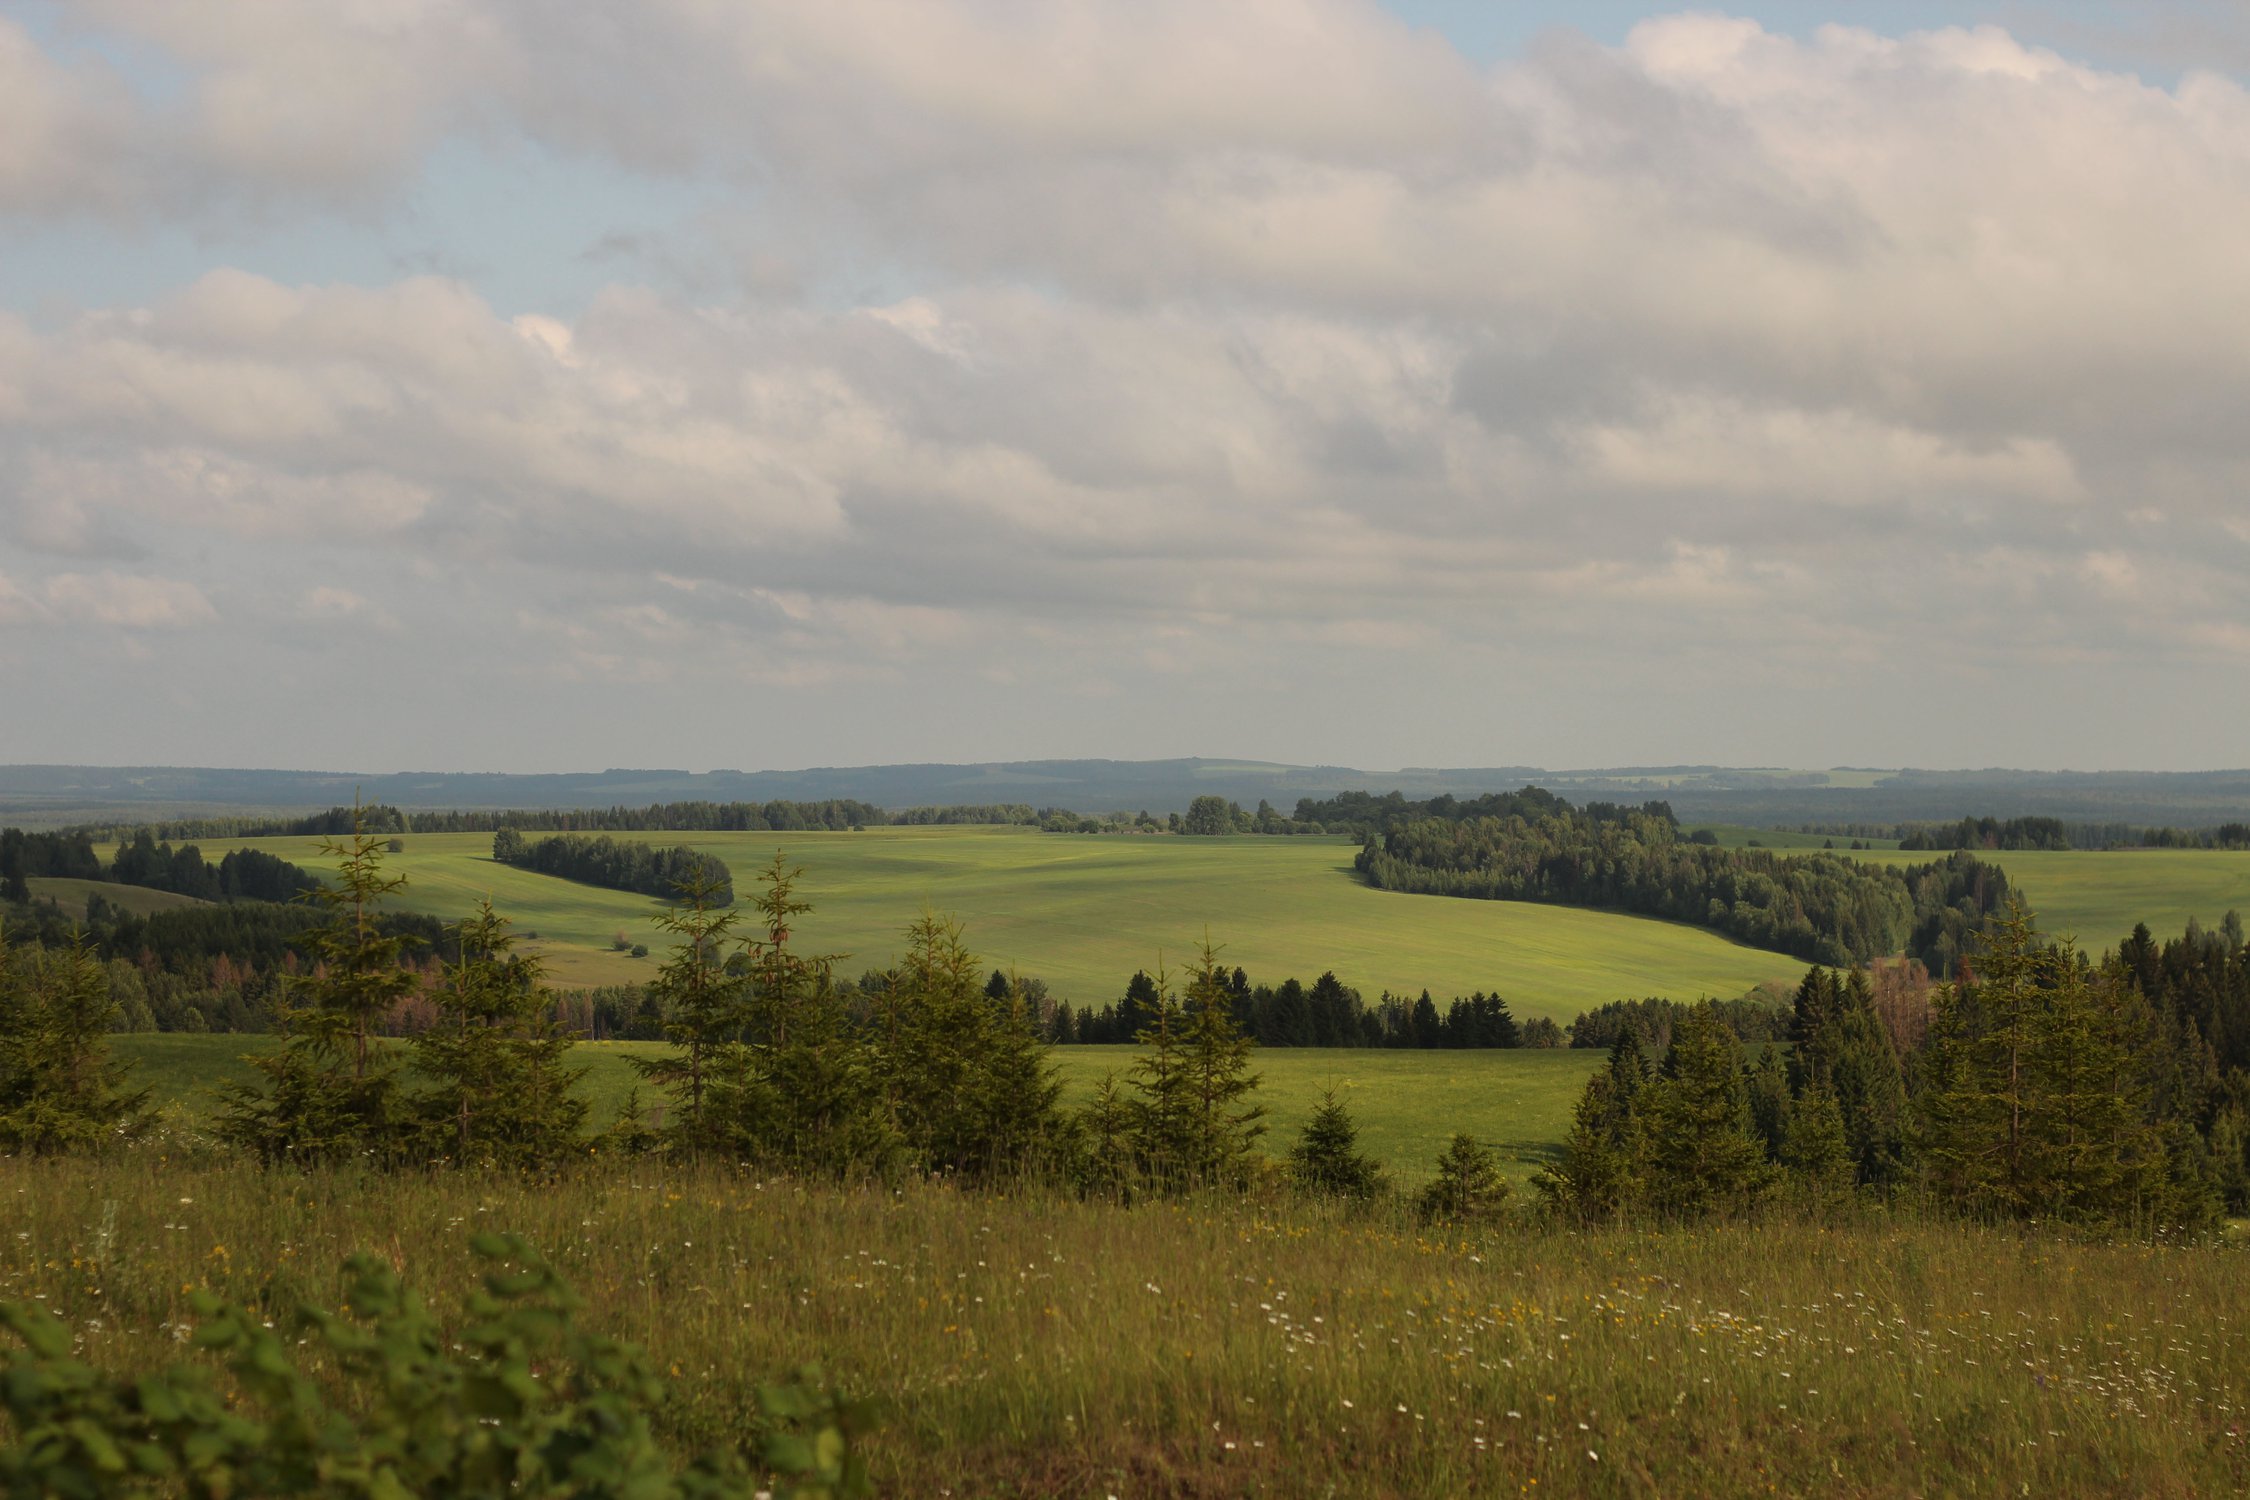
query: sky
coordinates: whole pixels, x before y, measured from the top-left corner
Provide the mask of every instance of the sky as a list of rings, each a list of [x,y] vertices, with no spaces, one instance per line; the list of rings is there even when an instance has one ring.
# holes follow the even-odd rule
[[[0,761],[522,771],[1201,755],[1364,766],[1675,764],[2201,769],[2250,761],[2250,21],[2235,3],[1753,3],[1721,11],[1497,0],[639,0],[0,0]]]

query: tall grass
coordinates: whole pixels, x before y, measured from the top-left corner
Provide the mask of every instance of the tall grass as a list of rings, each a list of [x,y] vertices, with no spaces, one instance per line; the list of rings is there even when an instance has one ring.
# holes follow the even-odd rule
[[[1120,1207],[1037,1196],[977,1197],[936,1185],[854,1190],[598,1158],[552,1182],[465,1175],[270,1175],[202,1159],[175,1139],[100,1161],[0,1161],[0,1298],[36,1299],[77,1325],[88,1358],[124,1370],[179,1355],[190,1289],[203,1286],[270,1307],[334,1295],[336,1263],[355,1247],[385,1253],[441,1305],[474,1275],[465,1241],[476,1228],[516,1229],[549,1252],[589,1299],[591,1325],[646,1344],[674,1379],[662,1425],[691,1446],[741,1438],[759,1382],[810,1357],[890,1408],[871,1455],[890,1492],[1057,1494],[2219,1494],[2250,1487],[2242,1430],[2250,1397],[2250,1268],[2231,1247],[2106,1246],[1946,1226],[1765,1224],[1672,1232],[1553,1233],[1524,1224],[1466,1237],[1424,1232],[1389,1211],[1360,1216],[1284,1200]]]

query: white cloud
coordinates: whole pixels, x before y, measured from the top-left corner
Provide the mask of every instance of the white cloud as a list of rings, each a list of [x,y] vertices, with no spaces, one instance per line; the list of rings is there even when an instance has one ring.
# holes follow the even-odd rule
[[[727,679],[809,691],[960,657],[984,680],[1094,682],[1129,699],[1129,670],[1321,675],[1336,658],[1546,651],[1592,679],[1677,660],[1679,681],[1747,695],[1744,662],[1913,661],[1933,642],[1967,660],[2209,662],[2250,614],[2240,499],[2250,478],[2250,279],[2250,94],[2208,71],[2160,88],[1982,28],[1892,36],[1836,26],[1801,41],[1709,14],[1652,19],[1614,49],[1562,34],[1493,70],[1354,0],[1261,0],[1244,6],[652,0],[629,13],[508,0],[287,5],[275,0],[88,0],[79,23],[159,52],[180,73],[177,97],[142,96],[0,24],[0,208],[169,215],[395,213],[434,152],[534,145],[699,183],[713,211],[666,248],[756,264],[743,296],[614,285],[581,310],[500,311],[473,278],[298,286],[223,265],[149,305],[33,320],[0,312],[0,546],[15,577],[107,563],[195,580],[153,613],[212,622],[209,601],[267,598],[319,619],[389,618],[408,643],[498,623],[546,668],[612,684],[691,679],[698,650],[721,655]],[[74,573],[0,607],[86,617],[130,575]]]
[[[61,573],[46,581],[43,600],[55,617],[63,621],[135,629],[178,629],[207,624],[217,619],[217,613],[198,587],[186,581],[105,571],[97,574]]]

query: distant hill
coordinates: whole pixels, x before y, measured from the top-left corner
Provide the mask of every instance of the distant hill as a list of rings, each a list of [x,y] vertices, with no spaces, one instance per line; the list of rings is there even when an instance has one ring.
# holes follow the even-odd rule
[[[2250,770],[2194,772],[2068,772],[1738,768],[1698,765],[1553,770],[1526,766],[1369,771],[1346,767],[1192,758],[1142,761],[1095,759],[814,768],[786,771],[623,769],[564,774],[331,772],[168,767],[0,766],[0,823],[34,826],[324,808],[362,798],[412,809],[601,807],[687,800],[736,801],[858,799],[891,808],[954,803],[1018,802],[1086,811],[1183,811],[1195,796],[1214,793],[1252,807],[1261,798],[1288,812],[1298,799],[1351,791],[1471,795],[1538,784],[1574,800],[1667,798],[1684,820],[1781,827],[1806,822],[1890,822],[2023,815],[2198,827],[2250,817]]]

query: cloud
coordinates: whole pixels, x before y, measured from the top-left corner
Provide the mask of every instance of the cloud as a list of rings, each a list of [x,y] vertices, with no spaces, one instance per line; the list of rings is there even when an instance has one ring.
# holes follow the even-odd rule
[[[981,681],[1093,685],[1130,703],[1138,683],[1356,670],[1388,689],[1394,660],[1551,658],[1563,676],[1650,676],[1667,692],[1754,696],[1761,671],[1803,684],[1828,660],[1882,674],[1941,654],[1959,672],[2101,658],[2190,672],[2231,659],[2250,610],[2239,498],[2250,481],[2250,285],[2234,263],[2250,232],[2250,94],[2208,70],[2160,87],[1982,27],[1892,35],[1838,26],[1798,40],[1725,16],[1656,17],[1610,48],[1564,32],[1489,70],[1367,3],[1266,0],[1240,6],[651,0],[630,14],[505,0],[321,5],[90,0],[75,24],[159,55],[177,76],[164,94],[0,28],[0,206],[210,220],[250,200],[278,217],[395,214],[440,153],[517,150],[695,185],[709,212],[628,235],[636,266],[734,258],[735,288],[612,285],[581,308],[511,308],[471,278],[304,285],[221,265],[161,298],[36,322],[0,312],[0,557],[17,578],[105,564],[178,576],[179,619],[316,617],[342,635],[388,619],[403,663],[480,629],[505,632],[537,672],[611,685],[694,682],[700,654],[723,680],[806,694],[963,668]],[[0,611],[80,610],[127,575],[79,573],[0,598]],[[1416,711],[1442,719],[1458,701],[1429,688]]]
[[[218,615],[199,588],[185,581],[104,571],[98,574],[62,573],[48,580],[43,591],[46,609],[59,621],[144,630],[173,630],[208,624]]]

